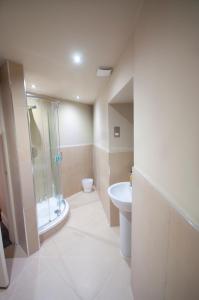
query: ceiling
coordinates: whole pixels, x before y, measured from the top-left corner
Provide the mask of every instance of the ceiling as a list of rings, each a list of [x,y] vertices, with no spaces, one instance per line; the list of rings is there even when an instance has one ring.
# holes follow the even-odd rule
[[[118,93],[111,99],[110,103],[132,103],[133,101],[133,79],[130,79]]]
[[[93,103],[100,91],[106,83],[108,78],[96,77],[96,71],[99,66],[115,66],[129,39],[132,34],[139,0],[33,0],[19,0],[15,1],[11,0],[0,0],[0,61],[8,59],[24,64],[25,78],[27,90],[38,93],[65,99],[76,100],[76,95],[80,96],[79,101],[87,103]],[[82,63],[79,65],[75,65],[72,59],[73,54],[77,52],[82,55]],[[33,83],[37,88],[32,89]]]

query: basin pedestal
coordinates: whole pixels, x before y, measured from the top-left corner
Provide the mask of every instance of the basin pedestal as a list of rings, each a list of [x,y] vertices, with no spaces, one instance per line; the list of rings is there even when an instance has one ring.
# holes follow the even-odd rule
[[[120,212],[120,246],[121,254],[125,257],[131,257],[131,212],[121,211]]]
[[[111,199],[111,200],[115,206],[119,209],[120,215],[120,248],[121,254],[125,257],[131,257],[131,222],[132,200],[132,194],[133,188],[130,184],[129,182],[122,182],[111,185],[108,189],[108,194]]]

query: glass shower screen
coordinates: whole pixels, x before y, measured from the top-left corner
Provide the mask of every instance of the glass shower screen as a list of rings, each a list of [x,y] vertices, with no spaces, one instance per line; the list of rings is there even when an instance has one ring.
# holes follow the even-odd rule
[[[31,141],[32,161],[33,166],[34,188],[37,205],[38,224],[39,230],[51,222],[59,216],[64,208],[64,202],[61,194],[60,175],[60,169],[62,158],[60,150],[59,120],[59,103],[46,100],[34,97],[27,97],[28,105],[28,114],[30,137]]]

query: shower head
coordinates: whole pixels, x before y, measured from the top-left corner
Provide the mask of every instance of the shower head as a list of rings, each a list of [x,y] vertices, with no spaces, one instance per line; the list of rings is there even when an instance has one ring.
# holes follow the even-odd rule
[[[38,107],[35,105],[31,106],[28,106],[28,108],[29,110],[34,109],[36,109]]]

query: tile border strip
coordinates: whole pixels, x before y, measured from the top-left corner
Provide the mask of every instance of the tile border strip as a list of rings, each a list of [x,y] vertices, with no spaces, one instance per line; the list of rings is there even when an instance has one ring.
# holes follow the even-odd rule
[[[87,143],[83,144],[78,144],[66,145],[62,145],[61,144],[60,149],[66,148],[79,147],[86,146],[90,146],[94,145],[90,143],[86,144]]]
[[[169,204],[170,206],[171,207],[177,211],[177,213],[181,215],[185,221],[189,224],[196,230],[199,232],[199,224],[193,221],[189,214],[183,209],[177,205],[177,203],[173,196],[167,192],[161,187],[156,184],[150,177],[142,172],[139,168],[135,167],[133,167],[132,170],[137,172],[147,181],[148,181],[151,186],[160,193]]]

